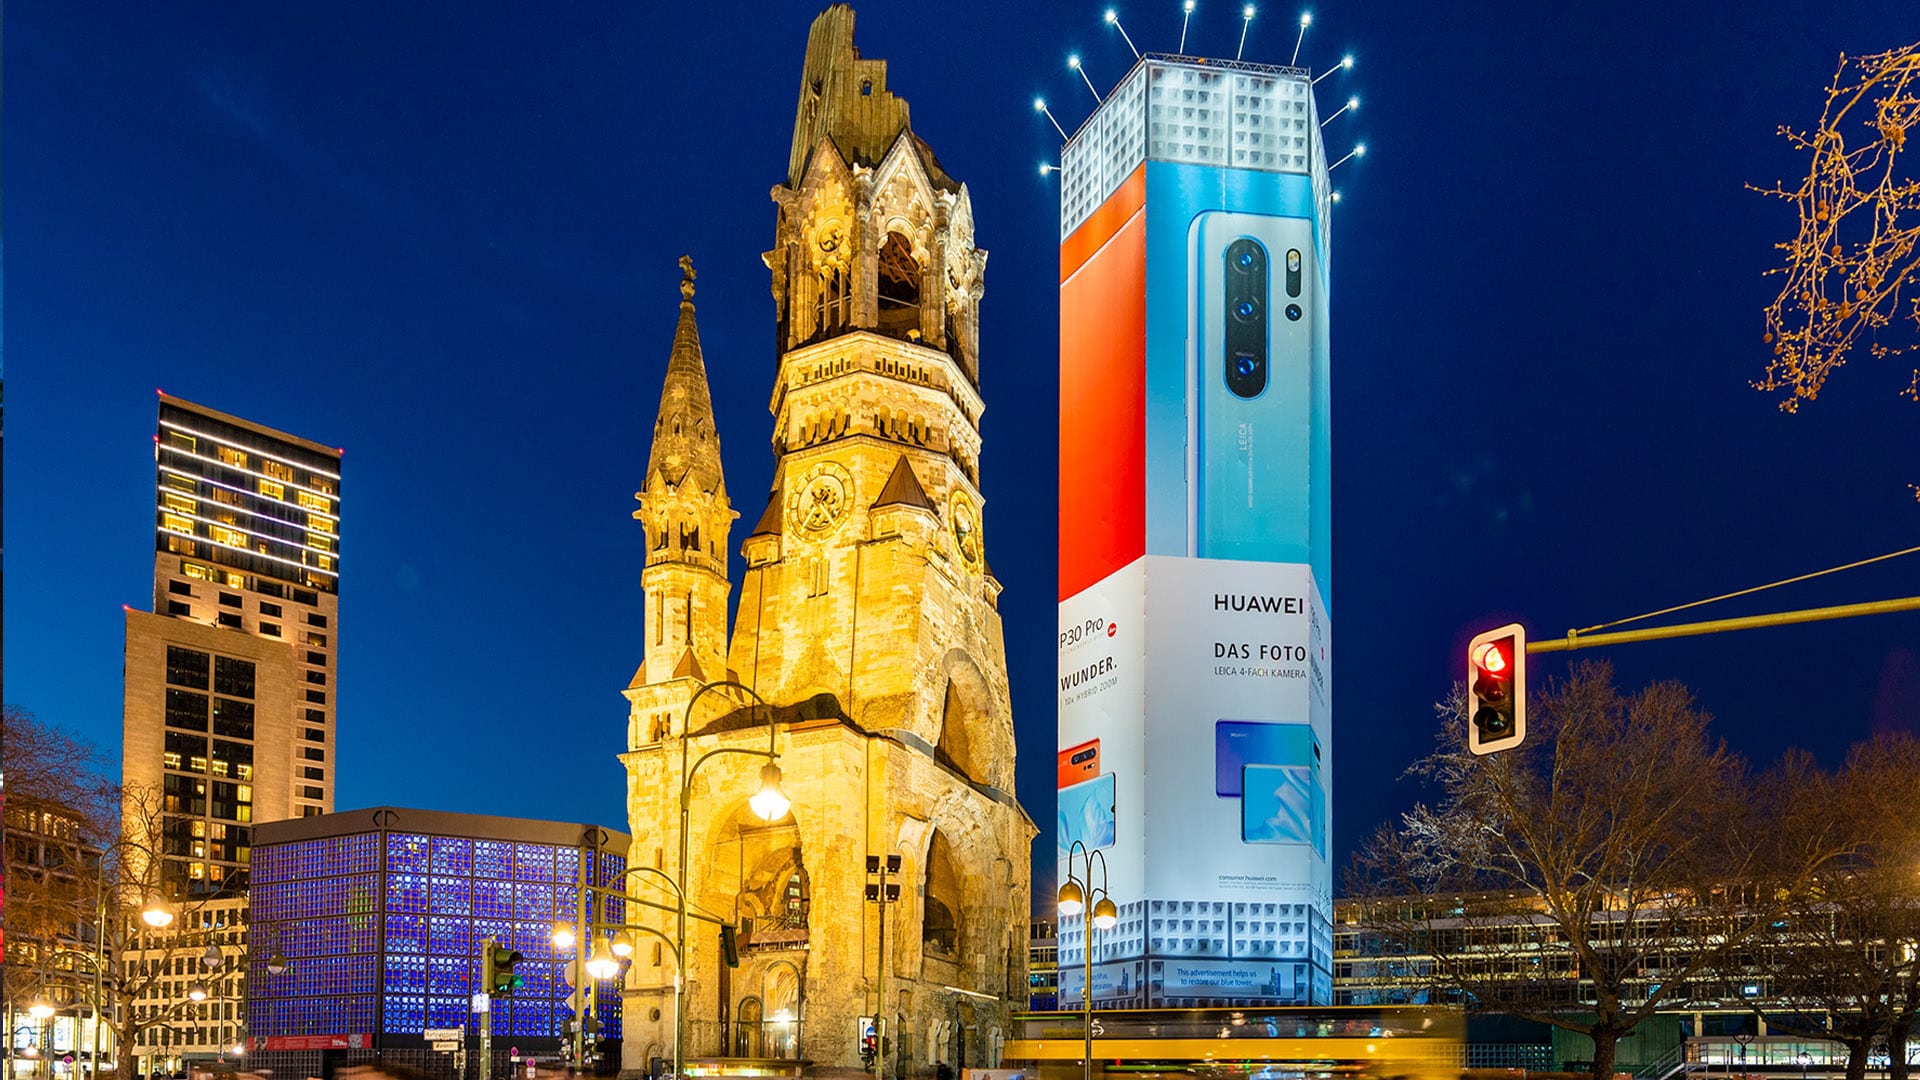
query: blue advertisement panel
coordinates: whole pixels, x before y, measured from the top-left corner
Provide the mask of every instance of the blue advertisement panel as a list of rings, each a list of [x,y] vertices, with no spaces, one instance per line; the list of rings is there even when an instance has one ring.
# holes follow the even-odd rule
[[[1329,278],[1328,189],[1309,79],[1301,69],[1144,59],[1063,153],[1061,551],[1058,838],[1059,880],[1088,873],[1080,851],[1096,852],[1119,922],[1091,933],[1099,1005],[1321,1004],[1331,1001],[1331,835]],[[1060,920],[1061,1007],[1080,1001],[1088,929],[1078,916]]]

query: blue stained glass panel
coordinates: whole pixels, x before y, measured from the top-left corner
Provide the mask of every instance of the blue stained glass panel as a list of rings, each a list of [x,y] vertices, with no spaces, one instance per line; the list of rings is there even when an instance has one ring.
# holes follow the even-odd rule
[[[388,953],[423,953],[427,950],[428,936],[427,918],[423,915],[389,915],[387,919],[387,949]]]
[[[514,845],[505,841],[476,840],[473,846],[473,873],[475,877],[507,879],[512,876],[512,850]]]
[[[463,877],[436,876],[431,879],[432,911],[437,914],[450,915],[467,915],[472,913],[472,881]]]
[[[389,875],[387,904],[389,912],[425,912],[428,908],[428,880],[424,874],[396,873]]]
[[[473,841],[461,838],[433,837],[431,844],[431,855],[432,871],[437,874],[469,876],[473,871]]]
[[[513,882],[477,879],[472,883],[472,912],[477,917],[507,919],[513,916]]]
[[[554,848],[544,845],[518,844],[515,848],[515,879],[524,882],[552,881],[554,873]]]
[[[479,946],[473,935],[473,925],[470,919],[437,915],[429,917],[430,940],[429,951],[438,956],[456,956],[471,959],[478,957]]]
[[[388,871],[394,872],[426,873],[429,869],[429,838],[422,834],[388,834]]]

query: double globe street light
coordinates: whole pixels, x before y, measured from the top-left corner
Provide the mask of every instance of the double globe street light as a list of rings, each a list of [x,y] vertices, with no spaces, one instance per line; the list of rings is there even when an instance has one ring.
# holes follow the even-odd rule
[[[635,947],[628,931],[640,931],[660,938],[672,950],[675,963],[674,1004],[673,1076],[684,1076],[685,1060],[687,921],[689,907],[686,894],[692,779],[702,765],[714,757],[732,753],[763,757],[768,760],[760,769],[760,787],[747,801],[756,818],[772,823],[786,817],[792,803],[783,791],[771,707],[751,688],[732,680],[705,684],[691,696],[685,708],[680,733],[682,779],[679,795],[680,826],[678,875],[671,878],[655,867],[635,867],[626,871],[619,886],[620,895],[626,896],[625,877],[650,873],[675,894],[676,928],[673,938],[646,925],[624,924],[600,946],[594,918],[589,914],[584,924],[592,949],[583,966],[587,975],[599,980],[614,979],[620,972],[620,961],[631,958]],[[705,694],[722,689],[736,690],[750,697],[766,712],[769,742],[767,750],[722,746],[708,751],[696,760],[689,761],[688,735],[693,707]],[[551,940],[556,948],[566,950],[581,943],[571,923],[556,923]]]
[[[1084,921],[1082,950],[1084,961],[1083,1006],[1083,1080],[1092,1080],[1092,1038],[1093,1034],[1092,977],[1093,929],[1109,930],[1118,924],[1117,906],[1107,890],[1107,870],[1103,854],[1100,850],[1088,848],[1083,841],[1075,840],[1069,850],[1067,861],[1067,881],[1061,885],[1058,894],[1058,911],[1063,916],[1088,915]],[[1099,864],[1099,885],[1093,884],[1093,870],[1096,856]],[[1075,853],[1081,858],[1082,873],[1075,870]]]

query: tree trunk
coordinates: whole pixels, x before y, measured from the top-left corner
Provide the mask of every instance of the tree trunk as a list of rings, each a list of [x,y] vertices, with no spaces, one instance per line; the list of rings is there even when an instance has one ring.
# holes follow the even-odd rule
[[[1910,1067],[1907,1061],[1907,1046],[1912,1030],[1913,1018],[1909,1016],[1894,1021],[1890,1027],[1887,1040],[1889,1060],[1888,1071],[1888,1080],[1909,1080]]]
[[[1846,1080],[1865,1080],[1871,1041],[1870,1037],[1852,1037],[1839,1040],[1845,1047],[1848,1053],[1845,1073]]]
[[[1617,1052],[1617,1041],[1626,1033],[1616,1026],[1595,1026],[1590,1033],[1594,1048],[1591,1077],[1595,1080],[1612,1080]]]

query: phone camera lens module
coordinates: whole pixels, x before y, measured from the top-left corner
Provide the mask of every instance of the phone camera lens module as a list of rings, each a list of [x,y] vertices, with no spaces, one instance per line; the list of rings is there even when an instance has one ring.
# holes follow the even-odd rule
[[[1297,304],[1288,304],[1285,310],[1286,317],[1291,321],[1299,321],[1302,316],[1302,308]]]
[[[1257,317],[1259,309],[1257,302],[1251,299],[1240,299],[1234,303],[1232,310],[1235,318],[1243,322],[1251,322]]]
[[[1245,273],[1255,273],[1261,268],[1263,260],[1259,248],[1248,241],[1234,246],[1230,256],[1230,261],[1234,268]]]
[[[1257,369],[1257,361],[1251,356],[1243,355],[1237,358],[1235,367],[1238,375],[1243,378],[1248,378],[1254,375]]]

